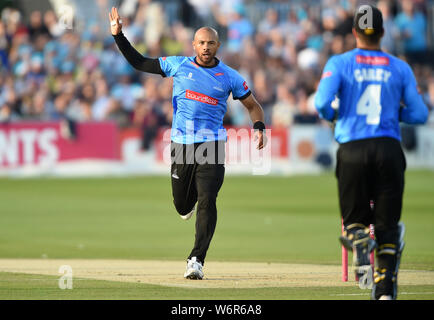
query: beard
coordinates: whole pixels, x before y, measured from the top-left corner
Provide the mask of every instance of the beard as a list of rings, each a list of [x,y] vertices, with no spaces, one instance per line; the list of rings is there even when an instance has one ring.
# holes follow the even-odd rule
[[[215,54],[209,53],[205,54],[199,54],[197,55],[200,62],[206,65],[210,64],[210,63],[214,62],[214,60]]]

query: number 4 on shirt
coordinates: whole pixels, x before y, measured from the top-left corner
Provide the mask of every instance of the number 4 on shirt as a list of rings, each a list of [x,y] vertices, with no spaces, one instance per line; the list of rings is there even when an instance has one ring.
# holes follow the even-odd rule
[[[356,111],[358,115],[366,115],[366,123],[369,125],[377,125],[380,123],[380,119],[381,109],[382,109],[380,100],[381,96],[381,84],[371,84],[366,87],[357,104],[357,109]]]

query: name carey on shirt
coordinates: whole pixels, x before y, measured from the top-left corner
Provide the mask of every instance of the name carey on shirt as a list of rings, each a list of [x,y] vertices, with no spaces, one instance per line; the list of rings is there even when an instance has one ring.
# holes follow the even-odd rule
[[[363,64],[372,66],[374,67],[356,68],[354,71],[354,77],[357,82],[369,81],[388,82],[391,75],[391,72],[378,66],[388,66],[390,63],[389,58],[384,56],[370,56],[356,55],[356,64]]]
[[[389,82],[388,81],[392,74],[390,71],[380,68],[358,68],[354,70],[354,75],[355,79],[357,82],[370,81]]]

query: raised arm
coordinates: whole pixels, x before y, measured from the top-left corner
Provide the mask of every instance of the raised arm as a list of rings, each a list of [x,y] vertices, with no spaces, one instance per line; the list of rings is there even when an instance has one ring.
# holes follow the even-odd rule
[[[166,76],[161,69],[160,64],[158,59],[148,58],[140,54],[137,50],[132,47],[130,43],[127,39],[122,32],[122,22],[116,8],[112,6],[111,12],[109,12],[109,15],[111,32],[118,47],[121,52],[128,62],[136,69],[140,71],[156,74],[160,74],[164,77]]]

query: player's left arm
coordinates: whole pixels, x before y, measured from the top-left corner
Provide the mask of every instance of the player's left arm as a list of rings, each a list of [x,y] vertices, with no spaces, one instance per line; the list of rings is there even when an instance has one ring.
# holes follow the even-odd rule
[[[338,94],[341,82],[341,78],[340,71],[336,62],[336,57],[332,57],[326,64],[323,71],[322,77],[317,90],[315,97],[314,103],[320,117],[329,121],[333,121],[335,119],[335,115],[336,111],[332,106],[332,102],[336,99],[336,95]]]
[[[257,149],[261,149],[265,147],[266,143],[266,139],[264,119],[264,112],[261,106],[252,93],[243,77],[236,71],[232,71],[229,78],[231,87],[232,95],[234,100],[240,100],[243,105],[249,113],[250,118],[253,124],[253,128],[255,131],[254,136],[254,140],[258,142]]]
[[[255,130],[254,137],[255,141],[258,141],[257,149],[262,149],[266,144],[266,135],[264,132],[265,128],[264,121],[264,113],[263,109],[259,103],[256,99],[253,94],[249,94],[246,98],[240,100],[241,102],[248,111]]]

